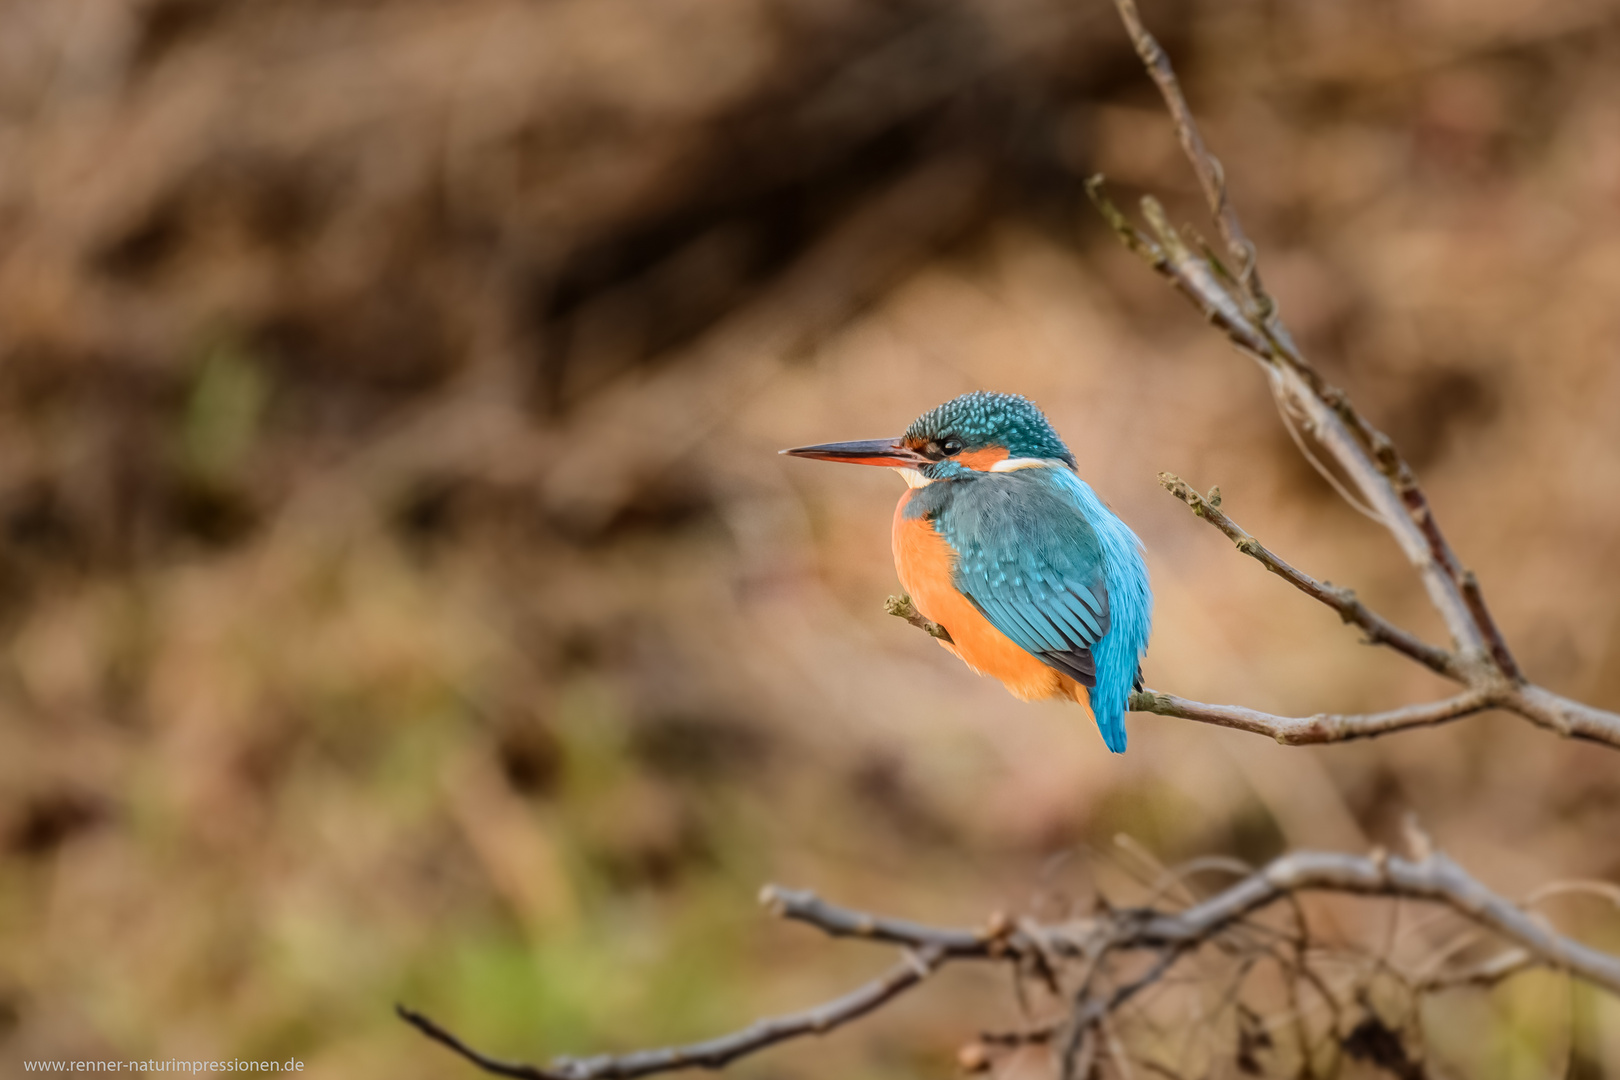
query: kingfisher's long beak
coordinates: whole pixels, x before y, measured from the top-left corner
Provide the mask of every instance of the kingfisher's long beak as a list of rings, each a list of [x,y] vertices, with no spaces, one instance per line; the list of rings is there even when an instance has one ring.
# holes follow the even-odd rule
[[[897,468],[917,468],[930,464],[930,460],[904,444],[901,438],[882,439],[820,444],[781,450],[780,454],[821,460]]]

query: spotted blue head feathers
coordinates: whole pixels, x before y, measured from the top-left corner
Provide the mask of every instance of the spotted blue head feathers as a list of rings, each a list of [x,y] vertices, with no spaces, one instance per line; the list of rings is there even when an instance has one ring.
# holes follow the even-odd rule
[[[948,448],[953,441],[969,451],[998,447],[1006,449],[1010,458],[1059,460],[1073,468],[1074,458],[1046,417],[1032,401],[1020,395],[979,391],[957,397],[925,413],[910,424],[903,437],[907,442],[923,446],[931,444],[940,449]]]

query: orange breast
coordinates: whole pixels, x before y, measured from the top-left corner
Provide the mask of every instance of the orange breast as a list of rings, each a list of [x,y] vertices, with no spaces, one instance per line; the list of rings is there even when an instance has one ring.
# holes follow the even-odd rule
[[[939,642],[977,673],[996,677],[1016,696],[1024,700],[1058,697],[1088,703],[1078,683],[1033,657],[996,628],[956,588],[950,579],[955,552],[927,519],[905,517],[904,510],[915,490],[909,489],[897,505],[893,525],[893,546],[898,577],[920,612],[949,631],[954,643]]]

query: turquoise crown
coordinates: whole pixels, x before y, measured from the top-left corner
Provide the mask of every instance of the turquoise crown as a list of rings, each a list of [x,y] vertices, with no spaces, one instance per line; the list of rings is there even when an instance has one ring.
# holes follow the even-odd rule
[[[992,446],[1006,447],[1010,457],[1058,459],[1074,467],[1074,458],[1046,417],[1033,402],[1020,395],[980,391],[963,395],[938,406],[918,417],[904,433],[907,440],[942,442],[950,438],[961,441],[965,449],[972,450]]]

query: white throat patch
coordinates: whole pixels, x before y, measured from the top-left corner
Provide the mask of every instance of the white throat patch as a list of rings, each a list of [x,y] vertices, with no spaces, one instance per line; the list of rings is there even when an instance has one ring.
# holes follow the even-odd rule
[[[925,476],[917,469],[906,467],[893,469],[900,474],[910,488],[922,488],[934,482],[931,478]]]

